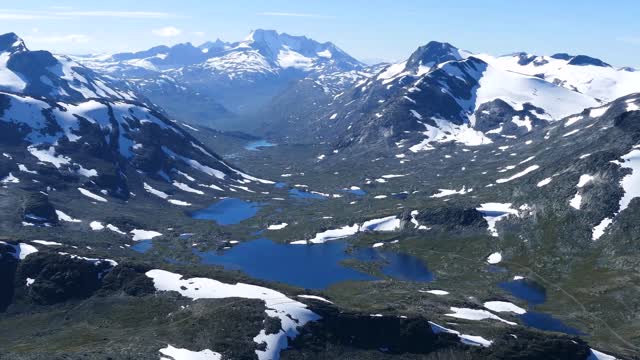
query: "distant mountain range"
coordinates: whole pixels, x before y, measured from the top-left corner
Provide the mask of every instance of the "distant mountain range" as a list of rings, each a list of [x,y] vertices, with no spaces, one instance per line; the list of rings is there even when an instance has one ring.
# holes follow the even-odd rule
[[[340,78],[327,79],[335,88],[346,85],[343,77],[352,78],[367,67],[330,42],[321,43],[303,36],[293,36],[271,30],[255,30],[243,41],[229,43],[218,40],[195,46],[190,43],[180,44],[171,47],[159,46],[141,52],[85,57],[75,57],[76,60],[97,71],[118,78],[127,78],[135,84],[140,92],[172,113],[185,112],[184,102],[214,103],[213,109],[206,108],[209,117],[219,116],[227,118],[233,113],[245,113],[256,109],[288,86],[291,82],[307,77],[315,78],[341,74]],[[198,119],[200,114],[192,114],[187,120],[201,123],[207,120]]]

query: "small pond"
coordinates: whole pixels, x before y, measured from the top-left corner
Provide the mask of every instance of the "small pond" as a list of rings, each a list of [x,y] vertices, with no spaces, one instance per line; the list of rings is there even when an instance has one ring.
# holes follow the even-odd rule
[[[255,140],[257,141],[252,141],[245,145],[245,149],[247,150],[254,151],[258,151],[262,148],[275,146],[276,144],[270,142],[265,140]]]
[[[311,199],[322,200],[326,199],[326,197],[322,195],[305,191],[300,190],[296,188],[293,188],[289,190],[289,195],[291,198],[298,199]]]

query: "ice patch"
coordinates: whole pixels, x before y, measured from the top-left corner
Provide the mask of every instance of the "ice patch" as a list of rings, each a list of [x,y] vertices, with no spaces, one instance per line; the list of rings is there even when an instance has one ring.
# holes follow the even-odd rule
[[[83,188],[79,188],[77,189],[81,192],[80,193],[94,200],[102,202],[107,202],[107,199],[104,198],[91,192],[90,191]]]
[[[72,217],[63,212],[59,210],[57,210],[55,211],[59,219],[66,222],[78,223],[82,221],[82,220],[72,218]]]
[[[450,310],[454,312],[444,315],[456,318],[477,321],[488,319],[491,319],[500,321],[510,325],[516,325],[516,323],[509,321],[505,320],[494,314],[486,310],[474,309],[466,308],[450,307]]]
[[[484,214],[484,218],[488,224],[488,229],[492,236],[497,237],[498,233],[496,227],[496,223],[501,220],[511,215],[519,215],[518,210],[511,208],[512,203],[484,203],[479,207],[475,209]]]
[[[547,185],[553,180],[551,179],[553,178],[549,177],[547,178],[546,178],[537,183],[537,187],[542,187]]]
[[[162,236],[162,234],[156,231],[152,231],[139,229],[135,229],[130,231],[132,235],[132,240],[135,241],[150,240],[156,237],[161,236]]]
[[[488,301],[483,304],[484,307],[492,311],[497,312],[509,312],[517,314],[522,314],[526,313],[526,310],[512,303],[504,301]]]
[[[448,295],[450,293],[448,292],[443,290],[439,290],[435,289],[437,290],[419,290],[419,292],[423,293],[427,293],[440,296]]]
[[[279,224],[275,224],[269,225],[267,229],[270,230],[279,230],[283,229],[289,225],[286,223],[281,223]]]
[[[222,355],[207,349],[200,351],[192,351],[185,349],[180,348],[176,348],[168,344],[167,347],[160,349],[159,352],[161,353],[160,360],[218,360],[222,359]]]
[[[500,184],[501,183],[505,183],[521,177],[527,174],[540,168],[540,166],[538,165],[533,165],[520,172],[515,174],[508,178],[504,178],[496,180],[496,183]]]
[[[448,196],[456,194],[465,194],[473,191],[473,189],[471,188],[467,190],[465,186],[464,186],[459,190],[441,189],[437,189],[440,191],[439,192],[430,196],[432,198],[439,198]]]
[[[487,263],[492,264],[497,264],[501,262],[502,260],[502,256],[500,252],[496,252],[491,254],[487,257]]]

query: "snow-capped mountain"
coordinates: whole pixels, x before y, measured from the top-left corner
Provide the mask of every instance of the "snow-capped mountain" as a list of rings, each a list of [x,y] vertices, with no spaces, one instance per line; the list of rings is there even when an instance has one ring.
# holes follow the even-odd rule
[[[0,121],[4,134],[1,146],[2,177],[4,183],[15,183],[37,181],[42,189],[75,186],[84,194],[98,201],[107,201],[105,195],[126,199],[130,198],[132,189],[145,190],[150,194],[178,205],[189,205],[183,201],[177,202],[173,195],[183,199],[196,194],[203,195],[207,192],[224,192],[231,186],[241,186],[255,182],[263,182],[229,166],[216,155],[185,132],[175,123],[154,110],[133,102],[96,99],[75,103],[38,99],[28,96],[5,93],[0,93],[0,102],[3,106]]]
[[[243,41],[231,45],[229,49],[225,51],[224,55],[211,57],[203,66],[213,71],[223,73],[232,79],[254,73],[280,73],[284,71],[293,69],[302,71],[306,74],[315,74],[354,70],[363,67],[361,63],[340,49],[330,42],[320,43],[303,36],[292,36],[284,33],[280,34],[272,30],[255,30]]]
[[[0,88],[13,91],[0,91],[0,180],[5,187],[23,187],[35,192],[70,191],[88,201],[107,202],[112,198],[126,201],[136,194],[178,206],[189,206],[193,197],[223,193],[270,181],[258,179],[232,167],[181,128],[178,122],[169,119],[158,110],[136,101],[118,98],[119,93],[109,90],[105,82],[90,71],[69,61],[52,63],[56,58],[47,52],[28,52],[22,41],[12,34],[1,37],[5,42],[3,56],[9,58],[0,82]],[[42,220],[55,222],[55,216],[32,214],[30,222]],[[35,82],[38,75],[47,81]],[[39,60],[51,61],[42,66]],[[25,83],[17,86],[16,78]],[[59,74],[60,67],[65,70]]]
[[[0,36],[0,90],[40,97],[51,97],[67,101],[80,101],[92,98],[102,98],[138,101],[144,101],[135,94],[125,82],[99,75],[87,68],[77,63],[67,56],[54,55],[47,51],[30,51],[19,37],[13,33],[8,33]]]
[[[546,56],[540,56],[524,53],[495,57],[483,54],[474,55],[497,68],[522,74],[538,77],[547,81],[589,96],[602,101],[610,101],[623,96],[640,91],[640,73],[628,68],[615,68],[601,60],[584,55],[571,55],[563,53]]]
[[[533,76],[513,72],[494,66],[471,54],[446,43],[431,42],[419,48],[405,61],[387,66],[376,75],[359,82],[352,88],[317,106],[310,125],[317,135],[329,139],[340,136],[342,145],[375,142],[400,143],[417,151],[429,149],[431,141],[459,141],[470,145],[490,142],[494,139],[519,135],[532,131],[534,127],[581,111],[586,108],[601,105],[599,100]],[[304,107],[312,108],[313,98]]]
[[[176,45],[171,47],[159,46],[141,52],[74,58],[87,66],[106,74],[114,76],[137,80],[140,91],[171,113],[178,113],[184,109],[178,106],[167,105],[157,93],[158,86],[147,86],[158,79],[160,73],[164,77],[170,77],[193,94],[217,100],[223,106],[235,112],[241,112],[256,108],[287,87],[291,81],[309,77],[315,78],[337,73],[353,72],[350,77],[357,76],[357,71],[365,69],[364,65],[330,42],[321,43],[303,36],[293,36],[271,30],[255,30],[245,39],[239,42],[229,43],[218,40],[214,42],[207,42],[197,47],[189,43]],[[188,102],[187,96],[173,104]],[[339,79],[331,83],[340,83]]]

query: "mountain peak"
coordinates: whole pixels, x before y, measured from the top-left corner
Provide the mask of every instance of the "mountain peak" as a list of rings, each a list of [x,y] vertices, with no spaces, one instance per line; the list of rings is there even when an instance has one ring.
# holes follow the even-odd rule
[[[4,52],[7,51],[14,52],[23,51],[27,50],[23,40],[13,32],[0,35],[0,51]]]
[[[559,53],[551,56],[551,58],[563,60],[567,60],[569,65],[584,66],[590,65],[602,67],[612,67],[609,64],[599,59],[595,58],[585,55],[572,55],[565,53]]]
[[[458,48],[446,42],[431,41],[425,45],[419,47],[410,57],[407,62],[407,67],[410,68],[422,66],[430,66],[447,61],[454,60],[460,60],[465,57]]]

